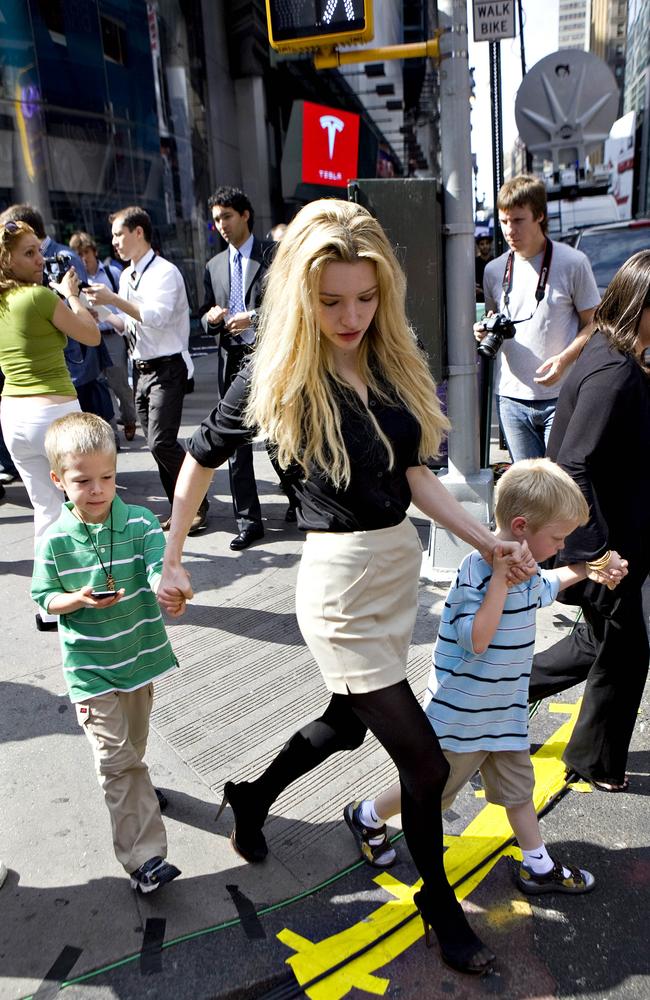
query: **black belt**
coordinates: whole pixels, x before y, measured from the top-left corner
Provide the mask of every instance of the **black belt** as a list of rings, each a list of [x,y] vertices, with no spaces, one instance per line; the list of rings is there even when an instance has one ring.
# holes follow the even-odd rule
[[[141,372],[149,372],[156,371],[168,364],[182,358],[182,354],[178,353],[170,356],[165,356],[144,360],[134,359],[133,363],[137,370]]]

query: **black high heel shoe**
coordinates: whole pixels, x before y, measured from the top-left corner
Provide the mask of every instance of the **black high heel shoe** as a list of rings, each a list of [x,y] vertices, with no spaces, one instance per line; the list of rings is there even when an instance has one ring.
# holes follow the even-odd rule
[[[427,947],[433,947],[432,930],[438,941],[441,957],[446,964],[458,972],[474,975],[483,975],[491,971],[495,956],[472,931],[459,904],[455,913],[446,912],[441,908],[434,909],[424,891],[420,890],[414,894],[413,901],[421,917],[424,926],[425,942]]]
[[[264,860],[269,852],[262,830],[263,825],[266,815],[254,801],[245,801],[249,787],[247,782],[227,782],[224,787],[222,802],[214,821],[219,819],[226,805],[230,805],[234,816],[234,827],[230,837],[234,850],[249,863],[258,863]]]

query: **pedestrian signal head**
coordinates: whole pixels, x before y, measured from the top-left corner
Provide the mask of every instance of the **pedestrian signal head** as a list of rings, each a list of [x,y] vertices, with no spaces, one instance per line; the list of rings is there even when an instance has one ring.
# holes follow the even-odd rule
[[[312,50],[339,45],[366,43],[373,38],[372,0],[284,0],[266,0],[268,30],[270,45],[279,52]]]

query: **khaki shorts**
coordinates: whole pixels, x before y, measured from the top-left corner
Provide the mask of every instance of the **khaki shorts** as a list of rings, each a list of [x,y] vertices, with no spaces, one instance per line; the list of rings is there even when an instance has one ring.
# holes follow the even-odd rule
[[[443,811],[449,808],[464,785],[468,783],[477,770],[480,771],[487,802],[509,808],[523,805],[532,799],[535,781],[533,765],[528,750],[510,751],[476,751],[464,753],[442,750],[450,766],[451,771],[443,792],[442,801]]]

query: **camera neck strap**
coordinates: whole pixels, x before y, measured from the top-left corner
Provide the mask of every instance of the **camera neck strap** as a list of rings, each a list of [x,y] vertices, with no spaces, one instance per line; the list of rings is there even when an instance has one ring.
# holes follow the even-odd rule
[[[553,251],[553,245],[551,240],[547,237],[545,241],[545,247],[535,295],[536,305],[534,312],[544,298],[549,274]],[[502,281],[503,297],[504,308],[508,308],[510,293],[512,289],[515,254],[511,249],[507,259]],[[532,318],[533,312],[529,318]]]

